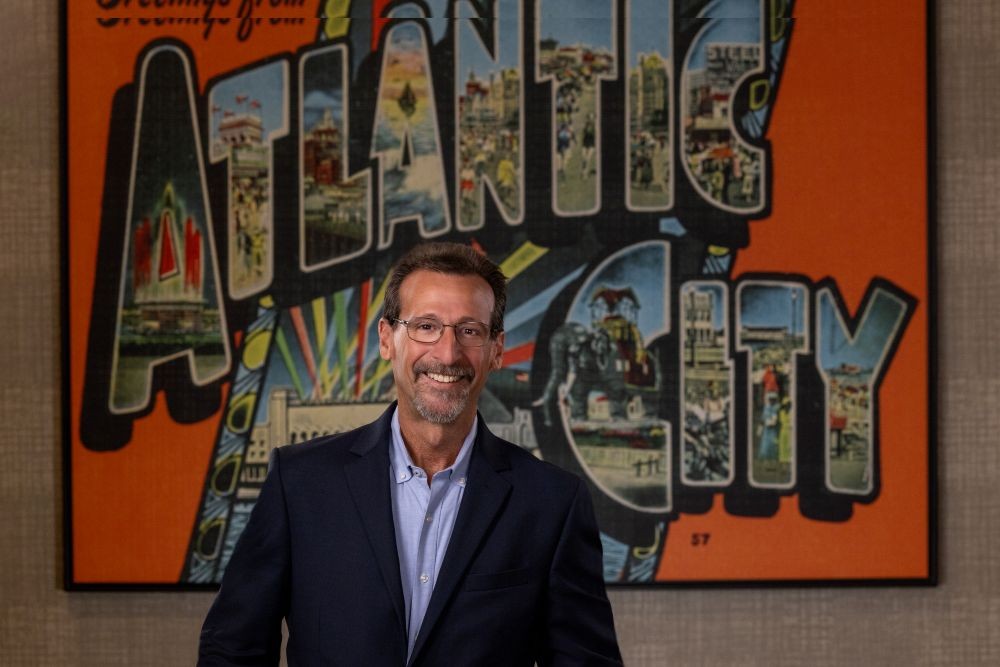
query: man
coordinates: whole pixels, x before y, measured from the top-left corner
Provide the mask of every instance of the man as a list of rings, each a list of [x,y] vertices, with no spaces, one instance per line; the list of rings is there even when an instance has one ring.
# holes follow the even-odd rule
[[[586,486],[577,478],[492,435],[476,412],[477,400],[490,372],[501,367],[504,340],[505,278],[497,266],[465,245],[436,243],[416,247],[398,263],[388,284],[379,329],[380,354],[391,362],[398,400],[378,421],[351,432],[277,449],[259,500],[228,565],[221,588],[202,630],[199,665],[278,664],[283,617],[289,627],[288,664],[361,666],[604,665],[622,664],[603,581],[601,546]]]

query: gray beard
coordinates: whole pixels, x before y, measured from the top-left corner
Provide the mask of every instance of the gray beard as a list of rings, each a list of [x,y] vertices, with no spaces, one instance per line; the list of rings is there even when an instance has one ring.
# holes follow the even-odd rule
[[[451,424],[455,422],[465,409],[468,403],[469,395],[469,389],[467,386],[462,394],[447,404],[443,409],[434,407],[424,400],[424,397],[421,392],[417,392],[413,400],[414,407],[420,416],[427,421],[436,424]]]
[[[417,388],[413,401],[413,405],[419,415],[427,422],[440,425],[447,424],[453,424],[467,407],[471,388],[469,384],[465,384],[461,392],[442,409],[432,406],[436,402],[427,400],[429,396],[433,396],[433,389]],[[417,373],[435,372],[445,374],[460,374],[472,378],[472,370],[466,367],[456,366],[447,366],[431,363],[417,364],[413,371]],[[432,393],[424,394],[425,390]]]

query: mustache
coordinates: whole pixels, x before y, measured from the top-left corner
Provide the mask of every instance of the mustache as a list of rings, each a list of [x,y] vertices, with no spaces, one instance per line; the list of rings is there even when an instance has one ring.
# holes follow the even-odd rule
[[[474,374],[474,370],[469,366],[461,365],[450,365],[428,362],[418,362],[413,369],[415,373],[432,373],[446,375],[457,376],[467,378],[472,378]]]

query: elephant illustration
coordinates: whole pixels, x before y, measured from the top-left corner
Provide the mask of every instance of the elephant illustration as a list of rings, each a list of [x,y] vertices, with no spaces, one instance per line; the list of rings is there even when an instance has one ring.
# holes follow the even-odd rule
[[[659,374],[655,358],[648,351],[642,350],[640,355],[645,361],[651,381],[648,387],[631,387],[628,381],[635,376],[634,363],[637,352],[613,339],[613,330],[599,324],[591,328],[576,322],[566,322],[555,331],[549,341],[551,369],[545,388],[535,405],[543,407],[544,423],[550,427],[553,422],[553,406],[558,405],[560,385],[565,387],[564,396],[569,405],[571,420],[582,421],[591,417],[588,402],[592,391],[602,392],[608,408],[606,417],[613,421],[629,419],[629,402],[638,394],[657,390]]]

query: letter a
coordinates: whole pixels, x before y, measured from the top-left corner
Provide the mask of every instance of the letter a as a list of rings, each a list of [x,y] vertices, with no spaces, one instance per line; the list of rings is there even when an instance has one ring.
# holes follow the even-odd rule
[[[121,267],[109,401],[110,412],[120,414],[138,411],[149,405],[153,389],[153,368],[174,359],[186,358],[190,382],[199,387],[220,379],[230,368],[230,356],[198,127],[191,69],[187,56],[175,46],[162,46],[150,50],[141,65],[126,228]]]

